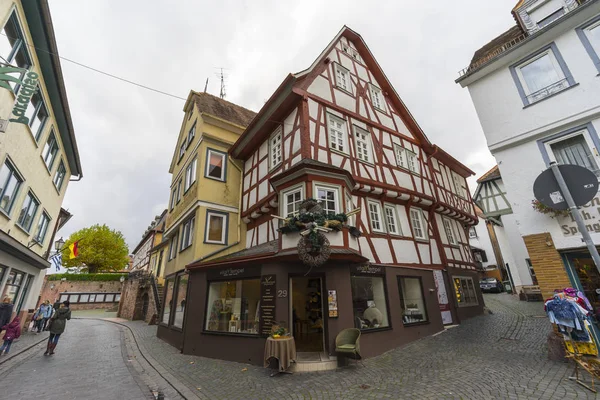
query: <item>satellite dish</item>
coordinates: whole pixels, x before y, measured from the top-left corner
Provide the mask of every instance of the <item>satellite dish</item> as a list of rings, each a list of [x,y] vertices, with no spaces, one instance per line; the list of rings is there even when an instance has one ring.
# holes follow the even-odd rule
[[[599,185],[598,178],[593,172],[586,168],[576,165],[559,165],[558,167],[564,179],[568,189],[574,201],[577,206],[583,206],[592,200],[597,194]],[[535,198],[546,206],[558,210],[567,210],[569,207],[554,175],[551,168],[543,172],[536,178],[533,188]]]

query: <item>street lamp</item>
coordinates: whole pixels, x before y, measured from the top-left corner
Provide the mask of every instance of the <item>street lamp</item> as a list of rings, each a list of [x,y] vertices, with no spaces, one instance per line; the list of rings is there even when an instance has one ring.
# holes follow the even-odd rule
[[[55,244],[55,250],[58,252],[60,252],[62,249],[65,243],[65,242],[62,237],[56,241]]]

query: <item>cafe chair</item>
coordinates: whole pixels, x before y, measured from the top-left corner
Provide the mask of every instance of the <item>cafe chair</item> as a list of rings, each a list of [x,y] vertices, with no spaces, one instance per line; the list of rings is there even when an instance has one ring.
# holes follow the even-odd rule
[[[335,341],[336,347],[335,352],[338,358],[341,357],[350,358],[358,361],[363,359],[360,353],[360,342],[361,330],[354,328],[349,328],[341,331],[336,337]]]

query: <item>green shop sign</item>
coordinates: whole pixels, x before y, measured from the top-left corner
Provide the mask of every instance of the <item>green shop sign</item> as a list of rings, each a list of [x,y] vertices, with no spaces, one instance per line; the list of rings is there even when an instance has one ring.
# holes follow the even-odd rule
[[[24,124],[29,124],[29,119],[26,115],[26,111],[33,95],[36,91],[39,78],[38,74],[23,68],[4,66],[0,68],[0,87],[4,88],[14,93],[14,90],[10,83],[11,82],[21,85],[12,111],[12,117],[8,121]],[[19,73],[18,77],[17,77],[10,74]]]

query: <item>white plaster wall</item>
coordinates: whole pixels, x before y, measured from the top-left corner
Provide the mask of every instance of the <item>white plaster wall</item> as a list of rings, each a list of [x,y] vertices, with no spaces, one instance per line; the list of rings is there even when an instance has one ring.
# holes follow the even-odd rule
[[[509,248],[512,253],[514,261],[514,264],[510,266],[513,277],[518,274],[522,285],[532,285],[533,283],[526,260],[529,256],[527,249],[523,240],[519,233],[519,230],[516,223],[516,218],[514,214],[510,214],[502,216],[502,221]],[[501,250],[504,255],[504,250],[502,247]]]
[[[488,261],[482,263],[483,267],[486,268],[491,265],[496,265],[496,261],[495,256],[493,249],[492,244],[485,222],[482,218],[478,218],[479,223],[474,227],[477,233],[477,238],[469,238],[469,244],[474,247],[484,250],[486,254]],[[520,233],[519,236],[520,239]]]
[[[600,80],[597,76],[598,72],[585,49],[574,28],[600,12],[600,2],[571,19],[573,27],[565,25],[566,32],[557,36],[544,35],[507,55],[499,64],[500,68],[469,85],[470,93],[490,148],[508,139],[525,135],[544,134],[565,123],[567,119],[578,119],[590,115],[600,113]],[[516,85],[510,73],[509,66],[551,42],[555,43],[575,80],[579,85],[552,97],[525,108],[517,90]],[[545,127],[540,132],[539,127]]]
[[[496,235],[501,251],[505,264],[508,263],[514,285],[517,286],[525,285],[522,281],[521,276],[518,272],[517,262],[516,261],[513,253],[508,241],[507,234],[506,230],[502,227],[495,226]]]

